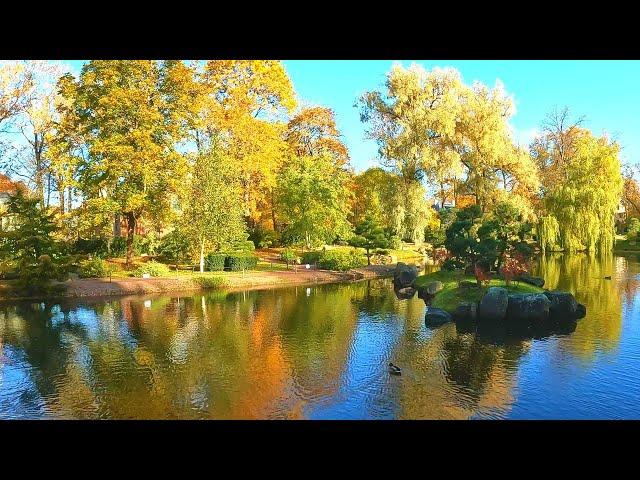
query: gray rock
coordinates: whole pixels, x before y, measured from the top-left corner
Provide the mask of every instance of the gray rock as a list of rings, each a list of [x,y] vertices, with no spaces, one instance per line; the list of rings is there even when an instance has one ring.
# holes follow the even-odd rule
[[[545,281],[543,278],[539,277],[532,276],[527,274],[523,274],[518,277],[518,281],[522,281],[522,282],[536,286],[540,288],[544,286]]]
[[[400,261],[396,266],[394,273],[394,283],[398,288],[408,287],[412,285],[413,281],[417,278],[418,274],[418,270],[415,266],[411,266],[406,264]]]
[[[513,294],[508,296],[508,303],[506,317],[509,322],[516,322],[541,325],[547,321],[549,317],[549,313],[551,302],[544,294]]]
[[[413,287],[405,287],[403,288],[398,288],[394,289],[396,296],[400,299],[411,299],[415,295],[416,291]]]
[[[443,289],[443,283],[439,281],[435,281],[430,283],[425,287],[426,293],[430,295],[434,295]]]
[[[499,287],[490,287],[479,303],[478,312],[478,317],[480,320],[496,322],[502,321],[505,317],[508,304],[508,292],[505,288]]]
[[[470,302],[464,302],[459,305],[453,313],[453,317],[455,321],[475,321],[477,318],[477,304]]]
[[[453,319],[451,315],[444,310],[437,308],[431,307],[427,307],[425,315],[425,324],[430,327],[433,327],[445,324],[451,322]]]
[[[552,291],[547,291],[543,293],[551,302],[549,311],[551,316],[555,317],[576,319],[578,312],[578,303],[572,294],[568,292]]]

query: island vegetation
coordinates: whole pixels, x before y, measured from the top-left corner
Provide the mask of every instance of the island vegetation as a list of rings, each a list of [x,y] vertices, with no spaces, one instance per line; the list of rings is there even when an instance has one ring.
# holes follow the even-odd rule
[[[284,67],[280,61],[202,61],[90,60],[77,77],[43,61],[7,62],[0,63],[0,168],[3,172],[0,213],[0,276],[18,292],[58,294],[72,277],[112,279],[130,277],[186,277],[204,288],[220,288],[236,277],[271,271],[296,272],[299,264],[332,271],[365,271],[372,266],[427,259],[443,270],[417,279],[416,287],[437,279],[444,287],[433,303],[447,309],[463,298],[474,298],[489,285],[505,285],[511,292],[540,292],[540,288],[521,281],[534,254],[557,251],[594,253],[634,247],[640,231],[640,190],[631,168],[621,169],[618,144],[606,135],[596,135],[566,109],[554,109],[542,123],[541,133],[527,147],[516,144],[510,125],[515,103],[501,85],[466,84],[457,70],[394,65],[379,89],[365,93],[355,100],[369,137],[379,146],[380,165],[355,173],[332,109],[300,102]],[[619,216],[621,201],[627,215]],[[460,285],[475,282],[476,289]]]

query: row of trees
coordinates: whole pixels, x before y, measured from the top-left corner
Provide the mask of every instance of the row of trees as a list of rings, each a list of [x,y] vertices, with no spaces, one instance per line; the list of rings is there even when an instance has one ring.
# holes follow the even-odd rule
[[[596,137],[565,111],[554,111],[543,125],[543,133],[526,149],[514,143],[509,121],[514,112],[513,102],[499,83],[492,89],[480,83],[465,84],[457,70],[393,66],[382,89],[364,94],[356,101],[369,137],[377,142],[382,165],[355,175],[331,109],[319,106],[299,106],[291,81],[279,61],[200,61],[92,60],[85,64],[77,78],[46,62],[6,62],[0,65],[0,140],[3,170],[28,181],[43,211],[54,214],[64,240],[127,236],[126,262],[132,262],[136,231],[152,231],[159,236],[170,232],[186,241],[203,268],[205,254],[251,238],[257,246],[300,243],[306,247],[342,240],[371,247],[403,239],[444,243],[446,230],[456,215],[436,214],[426,196],[430,189],[442,207],[452,199],[459,207],[474,203],[482,220],[494,218],[498,205],[536,227],[537,239],[543,249],[587,250],[609,249],[613,242],[613,216],[623,189],[617,144],[604,137]]]
[[[618,145],[605,136],[597,137],[582,126],[583,119],[572,120],[567,109],[552,111],[542,125],[542,132],[526,150],[514,143],[509,121],[514,112],[513,102],[498,82],[493,90],[478,82],[470,86],[463,83],[459,73],[453,69],[434,69],[428,72],[416,64],[408,68],[394,66],[388,74],[385,89],[366,93],[360,98],[361,118],[368,126],[368,135],[378,143],[380,156],[388,171],[376,170],[365,172],[361,179],[361,191],[375,191],[376,201],[367,198],[363,206],[383,204],[379,217],[405,227],[404,236],[420,237],[424,228],[433,229],[433,219],[424,211],[421,189],[425,183],[433,188],[442,206],[450,199],[462,208],[469,203],[477,205],[481,214],[490,216],[499,204],[510,203],[527,222],[537,225],[537,237],[542,250],[611,250],[614,240],[614,217],[621,198],[623,184]],[[385,176],[394,176],[394,181],[384,182]]]
[[[202,265],[205,253],[246,239],[249,232],[258,241],[281,238],[289,243],[302,242],[308,246],[350,236],[351,228],[348,219],[352,195],[349,157],[336,126],[332,110],[320,106],[296,108],[295,92],[282,64],[276,61],[210,61],[206,62],[93,60],[84,65],[78,79],[69,74],[50,76],[52,89],[37,81],[35,70],[43,66],[32,62],[8,63],[2,66],[1,120],[4,126],[4,169],[29,181],[44,209],[55,209],[67,239],[127,235],[127,263],[133,259],[134,234],[143,227],[162,233],[174,229],[188,238]],[[21,130],[38,144],[30,164],[12,147],[12,136]],[[37,109],[46,120],[34,123],[28,135],[23,128]]]

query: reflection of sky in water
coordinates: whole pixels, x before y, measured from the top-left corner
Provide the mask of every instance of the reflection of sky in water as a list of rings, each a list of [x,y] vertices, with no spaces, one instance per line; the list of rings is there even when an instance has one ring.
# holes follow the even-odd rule
[[[365,315],[357,322],[355,334],[336,397],[325,405],[314,406],[308,414],[308,419],[322,419],[343,418],[356,419],[371,418],[394,419],[394,400],[389,391],[395,390],[392,383],[400,378],[389,378],[388,364],[392,359],[392,351],[398,337],[403,332],[398,317],[375,321]],[[389,379],[383,382],[388,392],[380,384],[382,379]]]

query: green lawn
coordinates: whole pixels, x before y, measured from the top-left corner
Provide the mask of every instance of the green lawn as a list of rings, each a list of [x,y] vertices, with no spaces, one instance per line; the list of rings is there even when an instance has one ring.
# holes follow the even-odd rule
[[[458,282],[463,280],[475,282],[475,277],[469,275],[459,276],[453,272],[441,270],[433,273],[420,276],[414,281],[414,286],[419,287],[434,281],[439,281],[443,283],[444,288],[434,298],[431,305],[434,307],[443,309],[452,313],[461,302],[476,302],[480,300],[487,289],[476,287],[465,289],[458,287]],[[507,286],[504,280],[495,279],[490,281],[490,286],[498,286],[507,288],[509,292],[516,293],[539,293],[545,291],[535,286],[520,282],[511,282],[511,286]]]
[[[617,251],[640,251],[640,243],[632,243],[627,239],[625,235],[616,235],[614,250]]]

